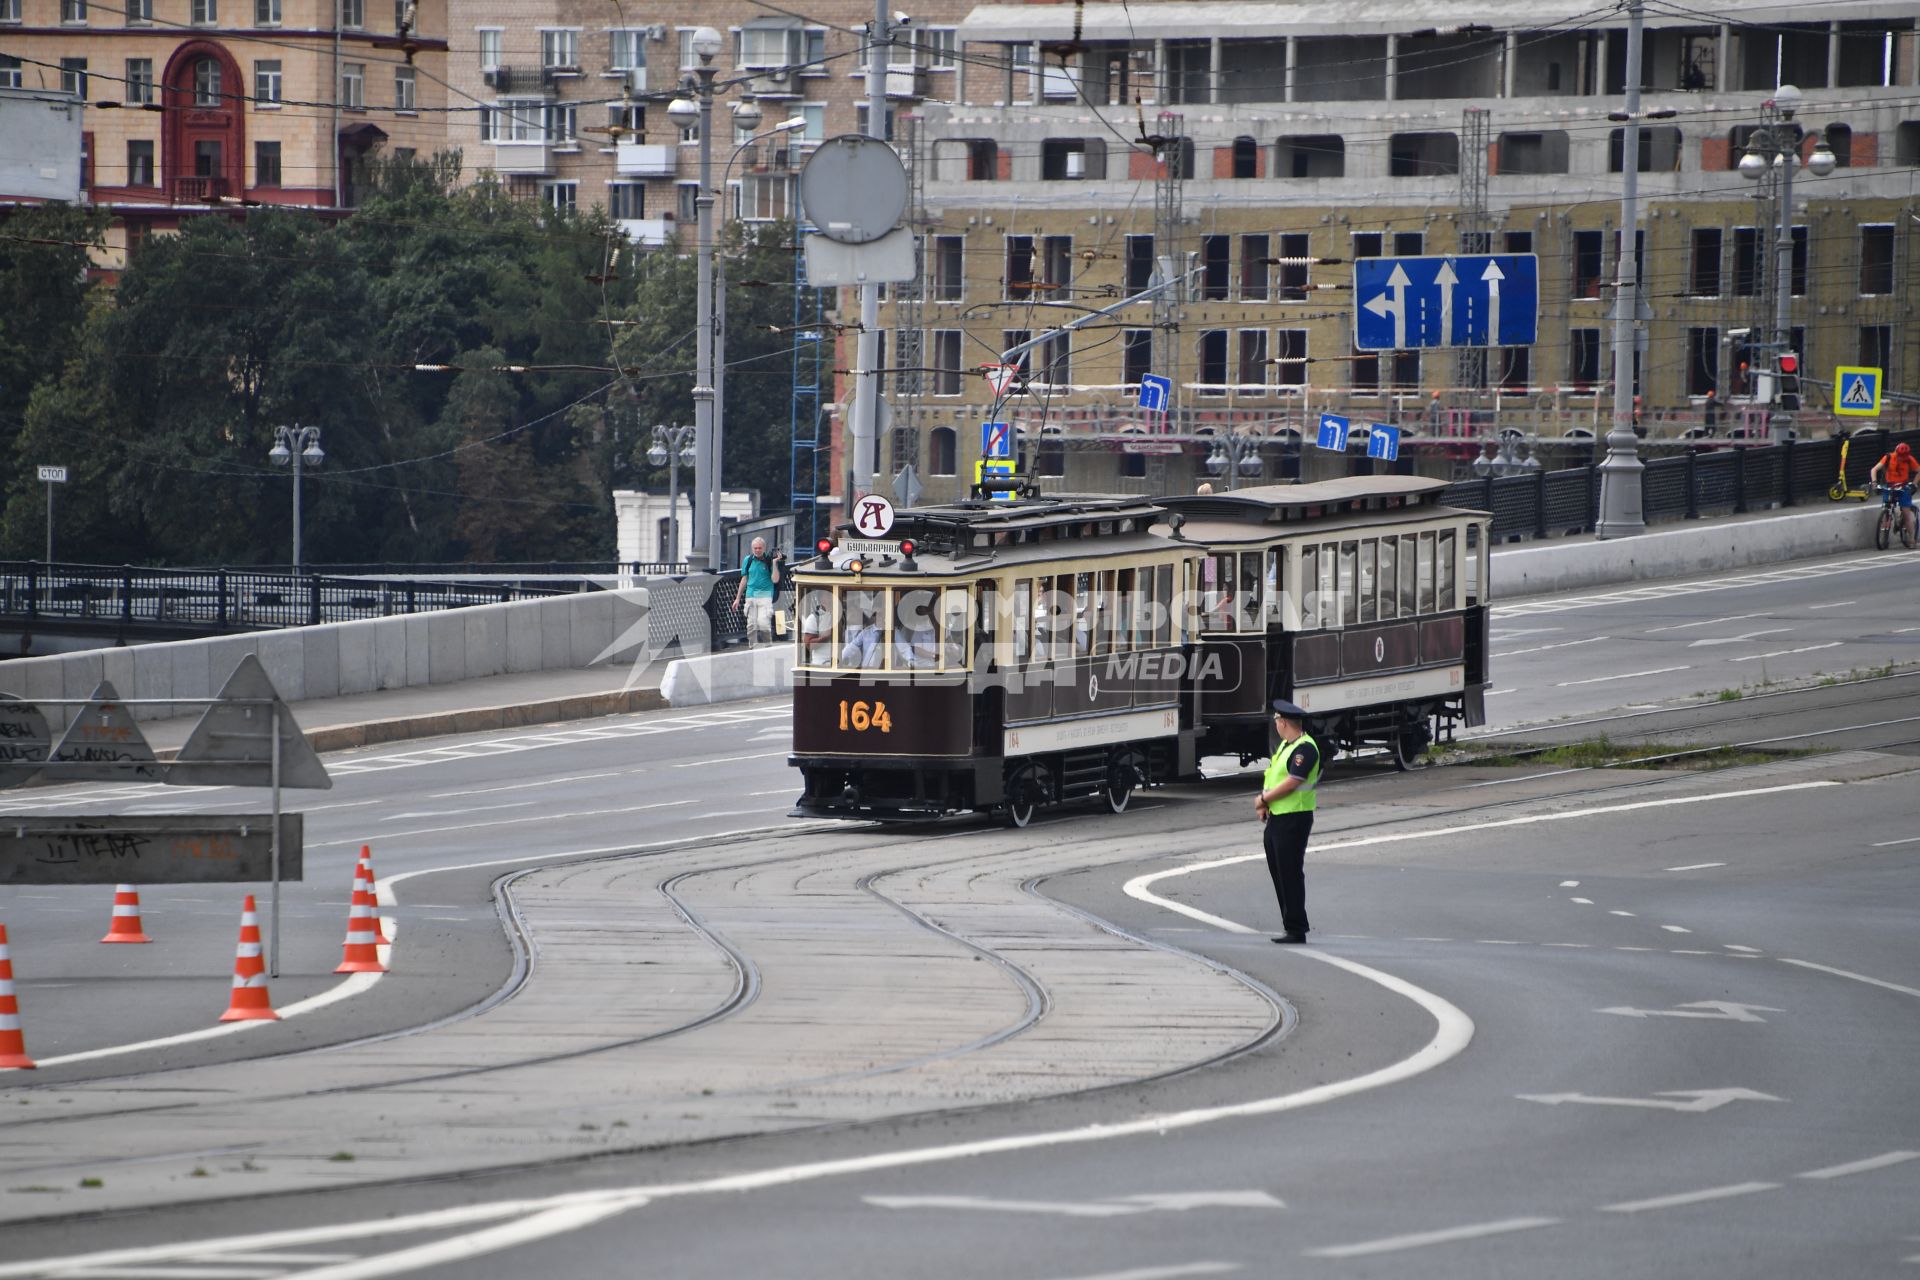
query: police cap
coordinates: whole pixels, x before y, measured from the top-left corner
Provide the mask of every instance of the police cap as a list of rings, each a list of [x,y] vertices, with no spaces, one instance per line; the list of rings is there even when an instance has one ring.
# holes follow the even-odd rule
[[[1270,706],[1274,714],[1298,721],[1304,721],[1307,714],[1304,709],[1292,702],[1282,699],[1275,699]]]

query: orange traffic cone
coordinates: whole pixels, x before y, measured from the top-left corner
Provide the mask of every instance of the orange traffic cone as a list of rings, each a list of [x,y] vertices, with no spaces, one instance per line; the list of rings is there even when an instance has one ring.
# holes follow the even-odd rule
[[[378,942],[373,917],[372,895],[365,859],[356,863],[348,926],[343,946],[343,959],[334,972],[339,973],[365,972],[382,973],[386,972],[377,955]]]
[[[279,1020],[279,1015],[272,1009],[263,958],[254,895],[245,896],[229,1008],[218,1021],[265,1020]]]
[[[363,845],[360,854],[360,861],[363,867],[373,919],[373,930],[377,942],[382,945],[391,945],[391,940],[384,933],[378,908],[377,881],[372,864],[370,846]]]
[[[153,940],[144,933],[139,908],[139,896],[134,887],[126,884],[117,885],[109,933],[101,939],[101,943],[149,943]]]
[[[37,1065],[25,1053],[17,1002],[14,990],[12,969],[5,926],[0,924],[0,1069],[31,1069]]]

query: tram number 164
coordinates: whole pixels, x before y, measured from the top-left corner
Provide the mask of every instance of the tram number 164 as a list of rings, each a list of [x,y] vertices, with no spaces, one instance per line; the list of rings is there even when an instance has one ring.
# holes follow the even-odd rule
[[[844,699],[839,702],[839,729],[846,732],[849,728],[857,732],[863,732],[871,728],[876,728],[883,733],[891,733],[891,717],[883,701],[876,701],[870,704],[864,700],[850,702]]]

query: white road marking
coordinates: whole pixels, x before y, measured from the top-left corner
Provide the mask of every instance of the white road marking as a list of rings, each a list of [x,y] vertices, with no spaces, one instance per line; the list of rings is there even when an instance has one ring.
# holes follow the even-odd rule
[[[302,1280],[364,1280],[457,1263],[554,1235],[575,1231],[636,1206],[632,1201],[616,1200],[612,1202],[561,1204],[513,1221],[406,1249],[300,1272]]]
[[[1780,957],[1781,962],[1826,973],[1920,998],[1920,990],[1860,974],[1807,961],[1783,957]]]
[[[1687,670],[1691,668],[1686,665],[1582,679],[1573,681],[1557,682],[1554,687],[1570,687],[1637,678]]]
[[[1661,929],[1668,932],[1679,934],[1690,934],[1692,931],[1688,928],[1676,925],[1667,924],[1660,926]]]
[[[400,839],[424,835],[528,823],[551,821],[551,815],[543,814],[524,817],[395,832],[382,832],[378,838],[389,842]],[[692,804],[693,800],[677,800],[599,810],[574,811],[567,815],[572,818],[621,814]],[[307,848],[323,848],[364,843],[358,837],[326,842],[308,843]]]
[[[1510,658],[1542,652],[1586,645],[1612,639],[1610,636],[1603,635],[1580,640],[1553,643],[1522,649],[1495,653],[1494,656],[1501,658]]]
[[[1588,1095],[1575,1092],[1540,1095],[1515,1095],[1518,1099],[1555,1106],[1565,1103],[1664,1110],[1682,1113],[1702,1113],[1711,1111],[1736,1101],[1785,1101],[1779,1097],[1740,1087],[1702,1090],[1661,1091],[1652,1097],[1635,1098]]]
[[[793,796],[800,784],[796,783],[796,785],[770,790],[748,793],[750,798],[756,798],[779,795],[786,796]]]
[[[487,805],[469,806],[454,810],[429,811],[409,811],[385,816],[382,821],[395,821],[460,815],[519,807],[527,807],[540,802],[531,800]]]
[[[1760,949],[1739,944],[1723,944],[1724,948],[1727,950],[1751,954],[1760,954]]]
[[[1559,887],[1566,888],[1572,888],[1579,887],[1581,882],[1577,880],[1565,880],[1561,882]]]
[[[1844,642],[1837,641],[1754,655],[1748,655],[1727,659],[1731,662],[1744,662],[1799,654],[1838,647]]]
[[[1568,942],[1546,942],[1541,945],[1548,947],[1574,949],[1590,949],[1592,944]]]
[[[1518,946],[1524,944],[1519,941],[1511,940],[1480,939],[1478,942],[1483,945]]]
[[[675,768],[716,767],[729,765],[748,760],[779,758],[787,756],[792,753],[784,750],[750,755],[741,755],[677,763],[671,766]]]
[[[1593,900],[1583,897],[1571,897],[1569,901],[1576,904],[1583,905],[1594,905]]]
[[[1646,629],[1642,634],[1652,634],[1717,625],[1763,617],[1765,614],[1749,614],[1702,620],[1681,624]]]
[[[1653,1198],[1602,1206],[1601,1211],[1613,1213],[1634,1213],[1681,1207],[1778,1189],[1781,1184],[1769,1182],[1748,1182]]]
[[[1842,1164],[1804,1172],[1797,1175],[1800,1179],[1826,1180],[1879,1170],[1920,1158],[1920,1152],[1908,1151],[1893,1151],[1877,1156]]]
[[[1166,1211],[1184,1211],[1201,1208],[1285,1208],[1283,1202],[1262,1191],[1202,1192],[1133,1195],[1097,1201],[1055,1201],[1002,1199],[980,1196],[950,1195],[896,1196],[882,1195],[861,1197],[866,1204],[887,1209],[939,1209],[1103,1218]]]
[[[1690,864],[1665,868],[1668,872],[1677,872],[1710,869],[1726,866],[1725,862],[1709,862],[1697,864]]]
[[[1613,950],[1624,952],[1653,952],[1655,948],[1643,946],[1623,946],[1614,946]]]
[[[1619,917],[1634,918],[1635,913],[1628,911],[1617,909],[1610,909],[1609,914]]]
[[[1760,637],[1790,632],[1794,628],[1784,627],[1752,631],[1735,636],[1725,637],[1704,638],[1690,642],[1688,648],[1707,647],[1743,643]]]
[[[1858,603],[1857,599],[1844,601],[1813,605],[1808,606],[1809,611],[1816,611],[1850,606]]]
[[[1871,847],[1878,848],[1891,847],[1911,843],[1920,842],[1920,836],[1899,839],[1874,843]]]
[[[1305,1256],[1341,1259],[1366,1256],[1476,1239],[1558,1224],[1559,1219],[1542,1217],[1523,1217],[1390,1237],[1347,1245],[1329,1246],[1306,1250]]]
[[[1516,638],[1527,635],[1550,633],[1565,630],[1561,627],[1540,627],[1536,628],[1520,628],[1506,629],[1490,632],[1489,637],[1490,641],[1498,641]]]
[[[289,1265],[335,1262],[353,1260],[354,1254],[331,1253],[251,1252],[210,1255],[204,1260],[235,1264],[263,1263]],[[202,1261],[198,1257],[187,1261]]]
[[[213,1267],[198,1265],[194,1266],[168,1266],[88,1269],[63,1274],[71,1280],[267,1280],[288,1274],[283,1267]]]
[[[448,798],[534,788],[542,788],[575,781],[599,779],[620,776],[620,771],[603,772],[547,778],[538,781],[506,784],[429,793],[427,799]]]
[[[1585,597],[1544,599],[1496,607],[1491,613],[1495,620],[1559,613],[1580,609],[1680,595],[1693,595],[1859,572],[1899,568],[1912,562],[1904,552],[1889,552],[1874,556],[1739,575],[1717,577],[1660,589],[1632,589]]]
[[[1182,1277],[1224,1274],[1241,1270],[1241,1264],[1221,1262],[1199,1262],[1161,1267],[1153,1267],[1075,1277],[1070,1280],[1178,1280]]]
[[[1765,1019],[1758,1016],[1758,1012],[1784,1012],[1780,1009],[1719,1001],[1701,1001],[1682,1004],[1668,1010],[1653,1010],[1624,1006],[1597,1009],[1596,1012],[1643,1019],[1653,1017],[1731,1021],[1750,1023],[1765,1023]],[[1713,954],[1706,951],[1697,954]]]

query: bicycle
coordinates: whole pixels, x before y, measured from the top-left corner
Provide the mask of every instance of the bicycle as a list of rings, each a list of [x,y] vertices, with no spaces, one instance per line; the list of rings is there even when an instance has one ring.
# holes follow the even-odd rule
[[[1911,495],[1914,485],[1910,482],[1901,485],[1879,484],[1883,508],[1876,527],[1875,540],[1876,548],[1883,551],[1889,549],[1895,518],[1895,512],[1899,512],[1900,536],[1903,547],[1913,549],[1916,542],[1915,522],[1918,517],[1912,507],[1900,507],[1894,499],[1901,491]]]

